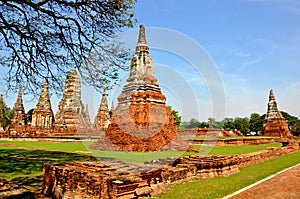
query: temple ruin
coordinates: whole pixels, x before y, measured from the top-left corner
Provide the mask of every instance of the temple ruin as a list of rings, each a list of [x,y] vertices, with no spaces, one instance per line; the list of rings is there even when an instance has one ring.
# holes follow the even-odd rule
[[[101,101],[96,117],[95,116],[94,126],[96,129],[96,130],[101,132],[101,133],[106,131],[110,122],[110,115],[108,107],[106,93],[106,89],[104,88],[102,95]]]
[[[67,130],[70,134],[70,132],[75,134],[79,133],[88,133],[92,126],[90,122],[89,116],[85,109],[85,108],[81,100],[81,86],[80,77],[76,70],[73,69],[68,72],[66,79],[63,96],[62,100],[59,102],[57,115],[56,113],[55,118],[55,128],[61,130]]]
[[[31,126],[32,128],[43,129],[53,129],[54,125],[54,115],[52,110],[51,105],[48,88],[48,81],[49,80],[45,79],[41,94],[37,104],[32,114],[32,119]]]
[[[291,135],[289,129],[284,117],[283,117],[281,113],[278,109],[276,100],[275,99],[275,94],[274,96],[273,90],[270,90],[268,106],[266,116],[264,121],[262,135],[267,136],[271,136],[290,137]]]
[[[14,104],[13,109],[14,115],[11,121],[11,125],[13,128],[17,128],[26,124],[25,117],[26,117],[25,110],[23,105],[22,92],[22,87],[19,88],[19,89],[17,98],[15,103]]]
[[[112,150],[135,151],[144,152],[148,151],[171,150],[177,150],[184,151],[188,149],[190,145],[179,138],[173,116],[166,105],[166,98],[162,93],[153,72],[152,58],[149,55],[149,48],[146,42],[145,28],[142,24],[140,27],[138,41],[136,48],[135,54],[131,61],[130,72],[127,82],[118,98],[118,104],[113,113],[110,124],[104,136],[90,146],[91,148],[101,150]]]

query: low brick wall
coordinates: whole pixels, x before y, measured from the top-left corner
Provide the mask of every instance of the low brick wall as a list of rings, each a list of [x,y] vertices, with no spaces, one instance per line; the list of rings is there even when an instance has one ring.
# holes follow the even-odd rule
[[[34,193],[30,192],[28,189],[24,188],[12,183],[7,181],[8,180],[2,179],[0,177],[0,199],[33,199],[35,198]]]
[[[243,134],[238,130],[227,130],[215,128],[185,128],[187,129],[182,129],[178,131],[180,136],[198,136],[203,137],[207,136],[212,137],[223,137],[239,136],[243,136]]]
[[[253,138],[238,138],[222,140],[223,139],[209,140],[188,140],[188,142],[195,144],[210,144],[218,146],[231,145],[239,145],[246,144],[255,145],[260,144],[273,143],[277,141],[281,141],[276,138],[260,138],[258,137],[257,139]]]
[[[157,160],[140,164],[136,163],[132,165],[128,163],[123,163],[119,161],[105,161],[105,164],[98,162],[80,162],[70,163],[63,165],[44,165],[44,175],[43,192],[46,196],[50,196],[54,198],[85,198],[135,198],[147,196],[151,196],[152,191],[172,182],[186,181],[197,178],[207,178],[228,176],[239,172],[239,167],[250,165],[300,150],[299,141],[281,148],[270,148],[257,152],[235,156],[228,155],[210,156],[187,156],[176,159],[172,158]]]

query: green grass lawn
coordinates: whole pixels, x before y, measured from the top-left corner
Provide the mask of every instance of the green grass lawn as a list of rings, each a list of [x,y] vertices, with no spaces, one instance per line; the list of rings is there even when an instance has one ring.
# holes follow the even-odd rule
[[[181,135],[182,139],[187,140],[224,140],[241,139],[255,139],[272,138],[278,138],[278,137],[262,136],[240,136],[224,137],[219,137],[203,136],[182,136]]]
[[[20,149],[12,149],[8,147],[2,146],[0,148],[0,179],[4,178],[11,181],[16,184],[26,187],[34,191],[40,191],[42,183],[43,177],[43,164],[48,163],[54,164],[70,162],[75,161],[95,161],[96,159],[91,156],[82,156],[74,154],[73,156],[56,152],[46,152],[30,150]]]
[[[12,181],[17,184],[27,187],[34,191],[40,191],[43,178],[43,164],[48,163],[55,164],[76,161],[96,161],[96,159],[91,155],[122,160],[137,161],[142,162],[160,158],[175,157],[192,154],[188,153],[170,151],[145,153],[131,152],[101,151],[88,150],[88,147],[93,141],[75,142],[49,142],[27,141],[0,141],[0,178],[5,178]],[[261,150],[268,147],[280,147],[280,143],[272,143],[274,144],[252,145],[228,146],[214,146],[213,148],[206,146],[195,145],[195,147],[202,150],[206,150],[210,154],[239,154],[252,152]],[[211,192],[210,186],[214,187],[216,182],[223,184],[223,188],[227,191],[227,187],[232,185],[227,185],[227,181],[223,181],[222,178],[215,178],[217,181],[209,181],[210,179],[201,180],[192,182],[197,184],[185,185],[183,186],[204,186],[200,189],[209,189]],[[199,189],[194,190],[190,190],[189,194],[199,193]],[[263,170],[263,168],[255,168],[256,172]],[[28,150],[33,149],[47,150],[48,151]],[[272,163],[267,167],[273,168]],[[239,178],[246,178],[246,173],[244,177],[243,175]],[[207,182],[210,185],[205,188]],[[228,190],[233,190],[230,186]],[[169,198],[166,196],[162,195],[162,197]],[[298,154],[296,158],[300,159]],[[242,172],[236,175],[240,176]],[[227,180],[232,178],[223,178]],[[184,187],[179,189],[185,190]],[[250,182],[248,179],[246,183]],[[276,162],[274,164],[279,165]],[[189,187],[186,188],[188,191]]]
[[[0,148],[4,146],[3,145],[7,144],[13,146],[29,148],[34,148],[44,150],[57,151],[75,153],[80,154],[84,154],[89,153],[88,149],[85,146],[85,144],[92,143],[91,141],[81,142],[82,141],[70,142],[56,142],[36,141],[0,141]]]
[[[14,147],[19,147],[32,148],[44,150],[56,151],[80,154],[90,155],[103,158],[111,158],[119,160],[133,161],[138,162],[143,162],[152,160],[156,159],[172,157],[179,157],[185,155],[194,155],[200,153],[193,153],[172,151],[150,152],[145,153],[135,152],[129,152],[107,151],[92,150],[87,147],[94,141],[72,142],[59,142],[25,141],[0,141],[0,148],[9,146]],[[226,154],[231,155],[236,155],[240,154],[253,152],[262,150],[269,147],[280,147],[282,143],[270,143],[272,144],[251,145],[229,146],[216,146],[198,145],[194,145],[195,149],[201,150],[200,155],[222,155]]]
[[[207,151],[209,155],[236,155],[249,153],[258,151],[262,150],[266,148],[273,147],[280,147],[283,145],[280,143],[269,143],[267,144],[253,145],[249,145],[243,144],[245,145],[231,146],[219,146],[201,145],[194,145],[195,148],[199,150],[203,151],[203,153],[207,153]]]
[[[276,158],[260,163],[241,168],[239,173],[226,177],[215,178],[207,179],[200,179],[185,183],[181,184],[172,185],[168,186],[166,191],[157,197],[164,199],[170,199],[168,198],[177,199],[202,199],[219,198],[227,195],[267,177],[293,165],[300,163],[300,151],[292,154],[287,155]]]

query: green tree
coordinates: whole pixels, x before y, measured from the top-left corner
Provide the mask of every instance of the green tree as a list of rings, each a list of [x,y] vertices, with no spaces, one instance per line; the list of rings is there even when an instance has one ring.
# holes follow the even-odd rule
[[[209,124],[206,122],[200,122],[198,126],[200,128],[209,128]]]
[[[290,131],[291,131],[291,133],[295,135],[299,135],[300,129],[300,120],[295,116],[293,116],[283,111],[281,111],[282,116],[284,117],[286,121]]]
[[[252,131],[257,132],[262,131],[262,127],[263,125],[264,119],[261,118],[260,114],[256,113],[252,113],[250,117],[249,126],[250,131]]]
[[[183,122],[182,126],[185,128],[199,128],[197,127],[201,124],[200,123],[197,119],[193,118],[191,120],[187,122]]]
[[[222,122],[219,122],[215,120],[217,119],[210,117],[212,118],[208,118],[208,123],[210,128],[222,128],[223,127]]]
[[[241,131],[241,132],[245,135],[250,132],[249,125],[249,118],[245,117],[246,118],[242,118],[236,117],[233,123],[234,128]]]
[[[112,43],[112,36],[118,32],[134,26],[135,20],[133,11],[135,4],[135,0],[96,0],[92,1],[74,0],[57,0],[53,1],[47,0],[12,0],[8,1],[4,0],[0,0],[0,51],[1,56],[0,61],[0,66],[7,67],[8,71],[6,80],[8,89],[17,89],[21,84],[26,91],[36,93],[46,76],[49,81],[49,87],[56,91],[61,91],[65,75],[71,69],[75,67],[81,75],[83,81],[100,91],[105,85],[109,85],[118,78],[118,69],[124,69],[126,65],[125,63],[129,58],[129,53],[121,44],[114,41]]]
[[[222,120],[223,128],[227,130],[234,129],[235,127],[234,126],[234,122],[233,124],[234,120],[233,118],[224,118],[223,122]]]
[[[13,111],[8,107],[6,105],[3,99],[3,97],[1,94],[0,99],[0,123],[1,127],[5,130],[8,125],[11,124],[11,120],[13,117]]]
[[[171,112],[174,117],[174,124],[178,127],[176,128],[180,128],[181,124],[181,118],[183,118],[179,115],[178,111],[177,111],[173,109],[172,110],[172,106],[168,106],[168,108]]]

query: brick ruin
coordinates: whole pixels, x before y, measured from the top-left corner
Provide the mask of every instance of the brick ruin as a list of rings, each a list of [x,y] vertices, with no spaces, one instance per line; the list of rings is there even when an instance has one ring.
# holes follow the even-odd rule
[[[22,87],[19,88],[19,89],[17,98],[12,109],[12,110],[14,114],[12,120],[11,118],[10,131],[10,135],[15,136],[17,136],[25,131],[24,126],[26,126],[26,119],[25,121],[26,116],[24,107],[23,103],[22,94]]]
[[[35,199],[34,193],[27,189],[18,185],[14,184],[13,183],[2,178],[0,178],[0,198],[3,199]]]
[[[110,113],[108,107],[106,93],[106,89],[104,88],[102,95],[101,101],[100,104],[96,117],[95,116],[94,126],[98,132],[99,130],[101,134],[106,131],[110,122]]]
[[[213,137],[217,137],[215,138],[222,137],[228,137],[239,136],[243,136],[243,135],[240,131],[235,129],[229,130],[220,129],[216,128],[187,128],[178,131],[181,136],[186,136],[195,137],[193,136],[202,137],[206,137],[204,136]]]
[[[48,88],[48,81],[49,80],[45,79],[41,94],[37,104],[34,110],[33,109],[31,126],[32,128],[41,129],[53,129],[54,125],[54,115],[52,110],[51,105]]]
[[[235,156],[231,155],[225,155],[203,156],[196,155],[177,158],[162,159],[143,163],[135,163],[107,160],[100,162],[82,162],[68,163],[64,165],[44,165],[44,173],[43,194],[56,198],[61,198],[65,199],[70,198],[120,198],[131,198],[148,197],[163,190],[166,184],[188,181],[199,178],[208,178],[229,176],[238,172],[240,167],[258,163],[269,159],[295,152],[300,150],[300,143],[296,142],[280,148],[270,148],[257,152]]]
[[[19,88],[19,89],[17,98],[15,103],[14,104],[13,109],[14,115],[11,121],[11,123],[13,127],[25,125],[25,120],[26,114],[25,116],[25,111],[23,103],[22,94],[22,87]]]
[[[275,94],[274,96],[273,90],[270,90],[268,106],[266,116],[264,121],[262,135],[267,136],[272,136],[287,137],[291,137],[291,133],[290,132],[287,124],[284,117],[282,115],[277,106],[277,103],[275,99]]]
[[[110,124],[104,136],[90,146],[92,149],[103,150],[112,150],[135,151],[144,152],[148,151],[171,150],[179,150],[183,151],[187,150],[193,150],[188,144],[179,137],[173,116],[165,104],[166,98],[162,93],[153,72],[152,58],[149,55],[149,48],[146,42],[145,28],[141,24],[135,54],[131,61],[130,72],[127,82],[118,98],[118,104],[113,113]]]
[[[92,127],[89,116],[86,111],[84,106],[81,100],[81,86],[80,77],[78,73],[74,68],[68,72],[66,79],[63,96],[62,100],[59,102],[57,115],[56,113],[55,118],[55,128],[61,130],[67,130],[71,132],[85,133],[92,129]]]
[[[58,106],[58,113],[54,116],[51,105],[48,88],[48,81],[45,79],[41,94],[32,114],[32,120],[31,124],[25,124],[25,112],[22,97],[22,87],[20,87],[16,101],[13,108],[14,116],[11,121],[11,125],[9,130],[0,133],[0,137],[30,137],[53,136],[69,136],[86,135],[88,136],[97,134],[90,121],[88,109],[88,105],[84,106],[81,100],[81,87],[80,78],[76,70],[74,69],[69,71],[66,78],[63,97]],[[1,98],[3,100],[2,95]]]
[[[0,95],[0,106],[5,106],[5,101],[4,103],[3,95]],[[2,126],[2,124],[0,121],[0,134],[1,132],[0,136],[4,131],[4,130]],[[0,114],[4,114],[2,112],[2,109],[0,109]]]

